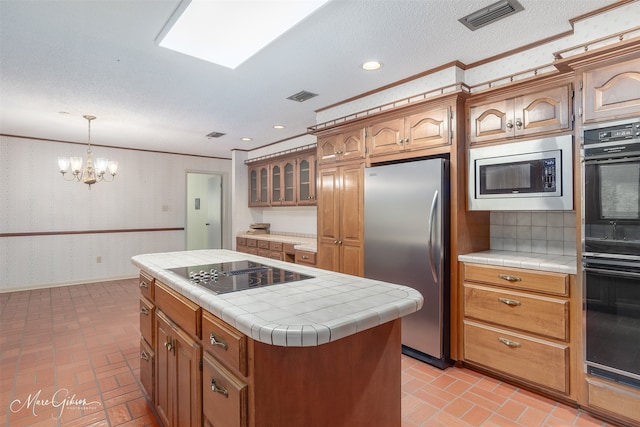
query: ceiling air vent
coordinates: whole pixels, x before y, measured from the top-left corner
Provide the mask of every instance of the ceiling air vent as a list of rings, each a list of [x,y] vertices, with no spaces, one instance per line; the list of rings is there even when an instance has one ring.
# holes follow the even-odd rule
[[[299,102],[303,102],[307,100],[316,96],[318,95],[304,90],[288,97],[286,98],[288,99]]]
[[[523,6],[519,4],[517,0],[503,0],[481,9],[458,20],[468,28],[473,31],[523,10],[524,10]]]
[[[226,134],[225,133],[217,132],[214,131],[206,135],[209,138],[217,138],[221,137]]]

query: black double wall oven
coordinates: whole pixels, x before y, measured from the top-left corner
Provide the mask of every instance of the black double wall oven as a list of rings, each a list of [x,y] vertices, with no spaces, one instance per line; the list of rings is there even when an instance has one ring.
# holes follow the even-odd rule
[[[640,389],[640,118],[626,122],[602,124],[584,131],[584,185],[583,192],[584,234],[583,255],[582,259],[585,291],[585,315],[586,365],[587,373],[635,387]]]

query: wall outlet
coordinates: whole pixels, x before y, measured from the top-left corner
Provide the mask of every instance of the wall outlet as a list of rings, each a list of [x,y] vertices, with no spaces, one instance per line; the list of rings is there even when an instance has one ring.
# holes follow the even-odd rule
[[[96,259],[96,263],[102,263],[102,258],[101,256],[97,256]]]

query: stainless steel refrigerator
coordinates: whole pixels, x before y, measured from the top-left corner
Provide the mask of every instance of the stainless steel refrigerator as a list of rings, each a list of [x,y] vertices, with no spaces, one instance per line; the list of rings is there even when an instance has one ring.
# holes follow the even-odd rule
[[[364,198],[364,277],[410,286],[419,291],[425,297],[422,310],[402,318],[402,351],[406,354],[442,368],[449,364],[448,279],[448,265],[445,261],[448,237],[448,160],[441,158],[430,159],[374,166],[365,169]]]

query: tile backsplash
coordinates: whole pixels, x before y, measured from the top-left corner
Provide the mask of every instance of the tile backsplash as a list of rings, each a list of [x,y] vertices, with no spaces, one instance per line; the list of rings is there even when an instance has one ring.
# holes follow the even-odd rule
[[[576,256],[576,213],[572,211],[492,211],[490,218],[490,249],[558,255]]]

